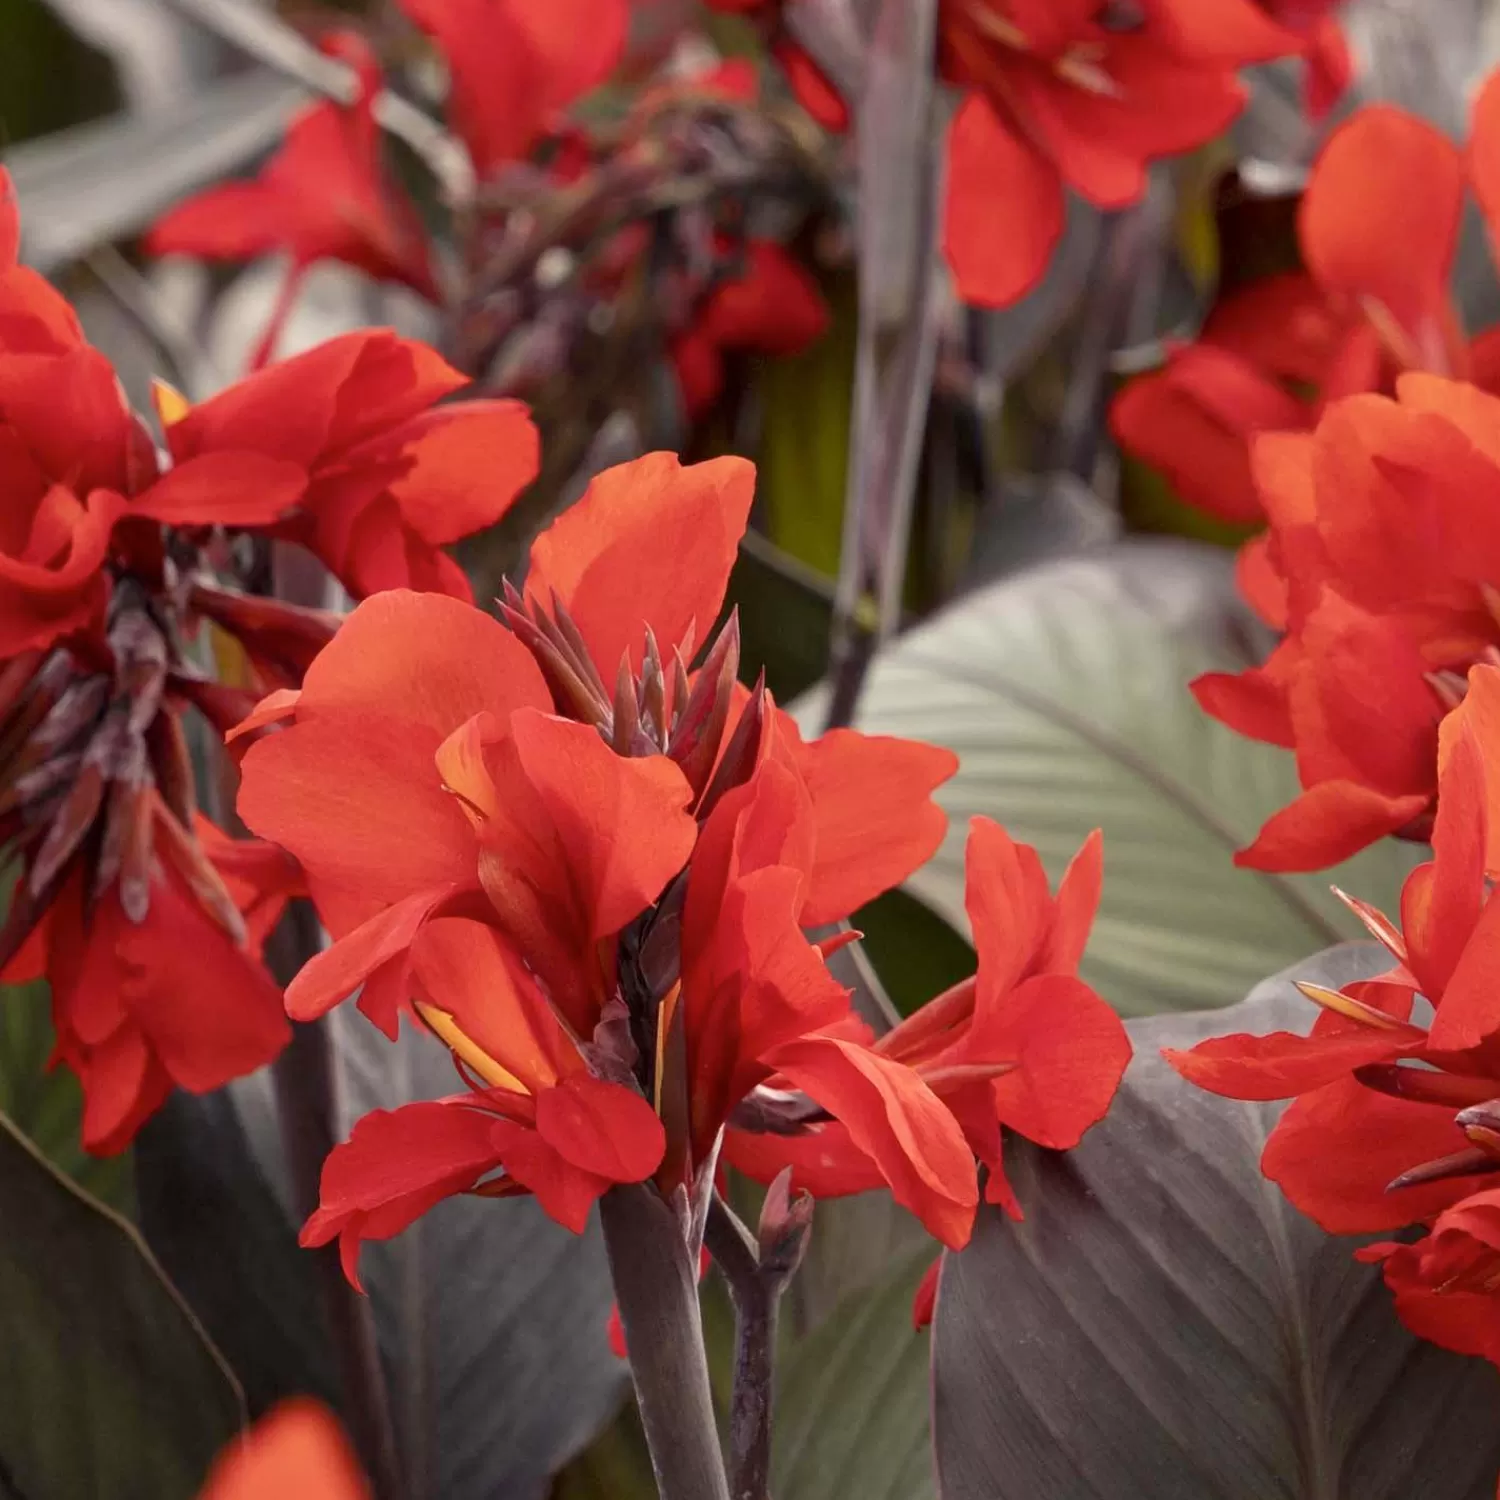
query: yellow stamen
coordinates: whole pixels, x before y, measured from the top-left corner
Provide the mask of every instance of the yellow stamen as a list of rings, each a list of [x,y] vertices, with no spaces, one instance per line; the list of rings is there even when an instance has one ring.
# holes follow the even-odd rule
[[[1406,1029],[1407,1024],[1363,1002],[1334,990],[1310,982],[1296,981],[1296,986],[1303,995],[1321,1007],[1365,1025],[1380,1029],[1393,1030]]]
[[[492,1087],[523,1094],[531,1093],[521,1080],[507,1070],[481,1048],[457,1025],[452,1016],[426,1004],[415,1002],[415,1009],[422,1020],[474,1074]]]

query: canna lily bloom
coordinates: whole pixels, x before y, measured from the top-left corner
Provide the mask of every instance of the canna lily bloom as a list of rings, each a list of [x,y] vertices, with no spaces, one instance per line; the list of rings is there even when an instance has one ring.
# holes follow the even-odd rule
[[[1101,838],[1096,830],[1074,858],[1053,896],[1034,848],[1016,843],[989,818],[971,822],[966,861],[966,902],[978,957],[977,974],[922,1007],[872,1044],[872,1055],[911,1067],[955,1117],[973,1154],[988,1170],[985,1198],[1020,1219],[1021,1212],[1002,1165],[1002,1127],[1050,1149],[1070,1149],[1107,1112],[1132,1052],[1122,1021],[1076,973],[1102,886]],[[790,1164],[793,1185],[818,1196],[840,1196],[878,1186],[853,1124],[819,1118],[796,1093],[806,1087],[818,1049],[849,1048],[849,1042],[813,1037],[782,1054],[781,1075],[743,1106],[726,1143],[726,1159],[758,1180],[768,1181]]]
[[[743,268],[736,270],[733,256],[725,278],[709,293],[687,330],[672,343],[671,355],[688,417],[695,420],[711,408],[723,389],[725,355],[748,354],[783,357],[799,354],[824,336],[829,323],[829,312],[813,276],[778,244],[769,240],[751,240],[743,247]]]
[[[271,458],[306,476],[306,493],[296,513],[279,524],[278,533],[309,548],[356,598],[390,588],[413,587],[471,599],[465,574],[441,547],[493,525],[534,478],[540,465],[537,433],[523,404],[509,400],[475,400],[440,406],[469,382],[428,347],[379,328],[344,335],[244,379],[194,407],[167,391],[160,403],[167,442],[177,465],[223,461],[247,451]]]
[[[1500,1191],[1491,1190],[1470,1195],[1439,1215],[1426,1236],[1413,1244],[1382,1242],[1357,1250],[1356,1258],[1380,1265],[1400,1319],[1414,1334],[1456,1353],[1481,1357],[1500,1367],[1500,1211]]]
[[[1429,375],[1400,376],[1396,400],[1374,395],[1353,396],[1327,409],[1313,434],[1267,434],[1256,440],[1255,472],[1272,524],[1261,544],[1241,554],[1240,584],[1259,614],[1286,634],[1265,665],[1237,675],[1209,673],[1192,684],[1199,703],[1213,716],[1250,737],[1294,749],[1304,793],[1270,820],[1236,862],[1262,869],[1303,870],[1335,864],[1381,836],[1426,837],[1438,788],[1438,737],[1443,717],[1463,698],[1470,666],[1491,658],[1500,638],[1492,603],[1500,556],[1492,557],[1494,495],[1500,482],[1500,449],[1493,440],[1500,400],[1471,386]]]
[[[109,361],[86,342],[71,308],[45,281],[14,261],[20,226],[10,177],[0,168],[0,483],[8,519],[0,544],[0,658],[51,644],[65,635],[102,623],[108,599],[110,564],[124,552],[144,549],[151,564],[152,538],[162,524],[177,527],[266,525],[297,506],[306,490],[306,475],[294,465],[254,452],[212,454],[162,470],[148,432],[126,403]]]
[[[1468,183],[1492,228],[1500,211],[1500,74],[1487,81],[1475,101],[1466,153],[1424,120],[1384,104],[1363,107],[1330,136],[1315,163],[1299,207],[1298,238],[1305,271],[1269,278],[1232,295],[1212,313],[1198,341],[1171,351],[1163,369],[1131,381],[1114,401],[1110,425],[1123,448],[1164,471],[1184,501],[1232,523],[1261,521],[1265,514],[1251,477],[1249,448],[1257,432],[1311,429],[1330,402],[1359,391],[1390,391],[1401,372],[1421,371],[1470,380],[1488,390],[1500,389],[1500,329],[1466,337],[1448,288]]]
[[[450,122],[464,140],[480,179],[489,179],[507,165],[525,160],[571,104],[609,79],[624,55],[630,18],[629,0],[555,0],[545,5],[529,0],[399,0],[399,7],[435,44],[450,71]]]
[[[1140,6],[1139,24],[1124,30],[1110,24],[1113,7],[1104,0],[940,0],[938,60],[941,76],[963,92],[949,135],[943,243],[960,298],[982,306],[1008,306],[1039,284],[1063,230],[1066,187],[1106,211],[1125,208],[1142,198],[1150,161],[1193,149],[1219,134],[1238,115],[1246,96],[1234,73],[1238,65],[1267,58],[1264,18],[1250,0],[1153,0]]]
[[[1167,1060],[1189,1081],[1228,1098],[1293,1100],[1267,1141],[1261,1167],[1297,1207],[1333,1233],[1387,1230],[1426,1220],[1462,1199],[1500,1165],[1499,1137],[1487,1120],[1500,1090],[1500,996],[1492,981],[1500,955],[1500,904],[1492,901],[1485,876],[1486,818],[1481,744],[1465,726],[1450,746],[1432,839],[1435,858],[1414,870],[1402,889],[1400,926],[1351,896],[1344,898],[1395,960],[1391,971],[1332,990],[1311,983],[1298,986],[1322,1011],[1307,1036],[1281,1031],[1265,1036],[1242,1034],[1210,1039],[1186,1052],[1166,1051]],[[1418,995],[1433,1006],[1432,1024],[1424,1028],[1412,1018]]]
[[[290,1013],[310,1019],[357,991],[360,1009],[392,1036],[406,1013],[447,1043],[469,1092],[365,1118],[325,1165],[322,1205],[303,1231],[308,1244],[338,1239],[352,1276],[361,1240],[391,1236],[449,1193],[534,1194],[552,1216],[576,1229],[610,1184],[654,1180],[663,1193],[710,1191],[723,1124],[741,1098],[787,1067],[864,1142],[893,1187],[950,1244],[965,1240],[977,1198],[972,1157],[954,1120],[913,1069],[821,1038],[849,1023],[849,1002],[803,929],[836,921],[907,875],[937,848],[945,823],[930,794],[955,768],[947,751],[847,732],[804,745],[762,689],[739,696],[737,627],[731,618],[690,671],[700,629],[717,617],[750,504],[754,470],[738,458],[687,467],[661,453],[605,472],[533,545],[524,593],[509,592],[501,623],[453,600],[394,591],[364,602],[308,671],[302,691],[268,704],[256,724],[279,723],[244,754],[240,812],[248,824],[295,855],[336,940],[287,989]]]
[[[321,50],[349,64],[358,76],[358,94],[349,106],[325,101],[308,106],[289,126],[284,143],[255,179],[210,187],[168,211],[146,234],[145,247],[153,255],[181,254],[211,260],[244,261],[279,252],[288,253],[291,263],[267,328],[250,362],[253,371],[269,362],[306,270],[321,260],[341,261],[373,278],[403,283],[430,300],[438,300],[423,227],[412,205],[384,168],[374,102],[381,87],[380,69],[367,44],[354,33],[342,32],[325,39]]]
[[[458,379],[430,352],[380,333],[361,335],[229,390],[187,415],[169,392],[161,400],[172,452],[161,456],[102,356],[86,344],[67,302],[14,258],[20,232],[9,178],[0,173],[0,472],[11,527],[0,540],[0,850],[15,878],[0,931],[0,970],[8,980],[49,979],[59,1060],[78,1073],[85,1094],[84,1146],[106,1154],[123,1148],[173,1085],[204,1092],[271,1061],[291,1037],[279,991],[260,962],[260,944],[303,878],[279,851],[231,841],[199,817],[183,716],[190,705],[223,729],[239,721],[267,688],[294,695],[304,670],[334,633],[333,616],[250,596],[232,586],[238,558],[289,532],[323,551],[352,587],[377,586],[382,571],[437,573],[438,511],[475,490],[461,471],[498,439],[491,472],[529,477],[536,451],[525,415],[507,405],[452,415],[428,410]],[[217,657],[236,666],[211,676],[189,648],[210,622]],[[502,486],[466,511],[507,502]]]
[[[283,1402],[254,1424],[250,1431],[219,1453],[197,1500],[283,1500],[298,1495],[325,1500],[370,1500],[371,1492],[348,1441],[332,1413],[314,1400],[298,1397]]]

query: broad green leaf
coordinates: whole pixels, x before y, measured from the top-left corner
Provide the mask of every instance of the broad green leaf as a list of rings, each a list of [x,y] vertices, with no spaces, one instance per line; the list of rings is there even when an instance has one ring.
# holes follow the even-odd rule
[[[1361,930],[1329,890],[1331,881],[1393,911],[1401,879],[1419,855],[1415,847],[1389,840],[1325,875],[1287,876],[1237,869],[1231,855],[1299,791],[1291,754],[1235,735],[1200,711],[1186,686],[1201,671],[1242,669],[1256,658],[1254,628],[1233,597],[1228,556],[1187,543],[1140,541],[1104,553],[1045,566],[969,596],[901,640],[872,667],[857,722],[865,731],[936,741],[958,752],[961,770],[938,795],[950,816],[949,836],[933,860],[913,877],[908,889],[967,936],[963,904],[963,850],[969,818],[986,814],[1038,849],[1054,882],[1092,828],[1104,829],[1105,885],[1082,973],[1124,1015],[1230,1004],[1268,971]]]
[[[933,1334],[933,1422],[939,1486],[945,1500],[1388,1500],[1490,1500],[1500,1462],[1499,1383],[1492,1367],[1418,1341],[1401,1327],[1377,1268],[1355,1262],[1356,1239],[1327,1236],[1260,1176],[1259,1157],[1280,1106],[1224,1100],[1186,1084],[1159,1052],[1234,1030],[1306,1029],[1312,1007],[1291,987],[1293,977],[1337,985],[1388,966],[1384,951],[1369,943],[1332,949],[1266,982],[1231,1010],[1132,1021],[1136,1055],[1110,1114],[1070,1153],[1007,1146],[1007,1169],[1027,1217],[1021,1224],[984,1209],[969,1247],[945,1258]]]
[[[0,1116],[0,1469],[0,1493],[39,1500],[190,1500],[214,1455],[243,1425],[244,1402],[234,1377],[131,1226],[65,1180],[7,1120]]]
[[[62,1064],[48,1070],[54,1040],[46,985],[40,983],[0,988],[0,1110],[53,1164],[103,1203],[128,1213],[133,1199],[131,1159],[128,1153],[107,1158],[91,1157],[80,1144],[83,1095],[75,1075]]]

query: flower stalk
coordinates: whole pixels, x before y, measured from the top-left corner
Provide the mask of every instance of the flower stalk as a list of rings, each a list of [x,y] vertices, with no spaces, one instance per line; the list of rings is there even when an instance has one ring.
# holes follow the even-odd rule
[[[632,1376],[661,1500],[729,1500],[729,1489],[718,1434],[703,1338],[694,1261],[676,1214],[650,1186],[623,1183],[610,1189],[598,1201],[612,1277],[629,1354]]]

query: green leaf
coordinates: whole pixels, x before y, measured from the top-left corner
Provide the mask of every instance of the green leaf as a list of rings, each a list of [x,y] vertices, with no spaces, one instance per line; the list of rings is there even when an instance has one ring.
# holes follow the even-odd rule
[[[935,741],[958,752],[962,767],[939,795],[952,820],[943,848],[909,883],[909,889],[964,934],[963,853],[968,820],[986,814],[1038,849],[1054,881],[1092,828],[1104,829],[1105,890],[1081,972],[1124,1015],[1230,1004],[1268,971],[1362,930],[1329,890],[1330,880],[1390,911],[1418,850],[1389,840],[1330,873],[1293,877],[1234,868],[1230,856],[1299,791],[1291,754],[1235,735],[1200,711],[1186,686],[1199,672],[1241,669],[1256,660],[1254,626],[1232,596],[1231,560],[1214,549],[1180,542],[1136,541],[1101,554],[1050,564],[972,595],[902,639],[872,667],[857,723],[867,731]]]
[[[873,1286],[854,1290],[780,1362],[776,1400],[772,1492],[778,1500],[926,1500],[934,1494],[928,1412],[928,1335],[911,1327],[911,1305],[914,1292],[933,1255],[930,1243],[914,1255],[909,1252]]]
[[[243,1425],[244,1401],[233,1376],[131,1226],[63,1178],[11,1124],[0,1116],[0,1397],[0,1491],[35,1500],[189,1500],[214,1455]]]
[[[47,986],[39,983],[0,989],[0,1110],[54,1165],[102,1202],[122,1212],[130,1213],[133,1200],[131,1157],[126,1154],[105,1158],[91,1156],[80,1146],[83,1094],[74,1074],[62,1064],[48,1071],[53,1042]]]
[[[1007,1143],[1007,1170],[1027,1217],[1020,1224],[984,1209],[969,1247],[945,1258],[933,1334],[933,1420],[938,1479],[945,1500],[1390,1500],[1490,1500],[1500,1460],[1496,1371],[1417,1340],[1401,1327],[1377,1268],[1355,1262],[1356,1239],[1329,1236],[1291,1207],[1259,1170],[1260,1153],[1281,1107],[1222,1099],[1186,1084],[1159,1053],[1230,1031],[1306,1030],[1312,1008],[1291,986],[1294,977],[1336,986],[1388,966],[1388,954],[1369,943],[1332,949],[1260,985],[1248,1000],[1230,1010],[1130,1022],[1137,1053],[1109,1116],[1067,1154]]]

